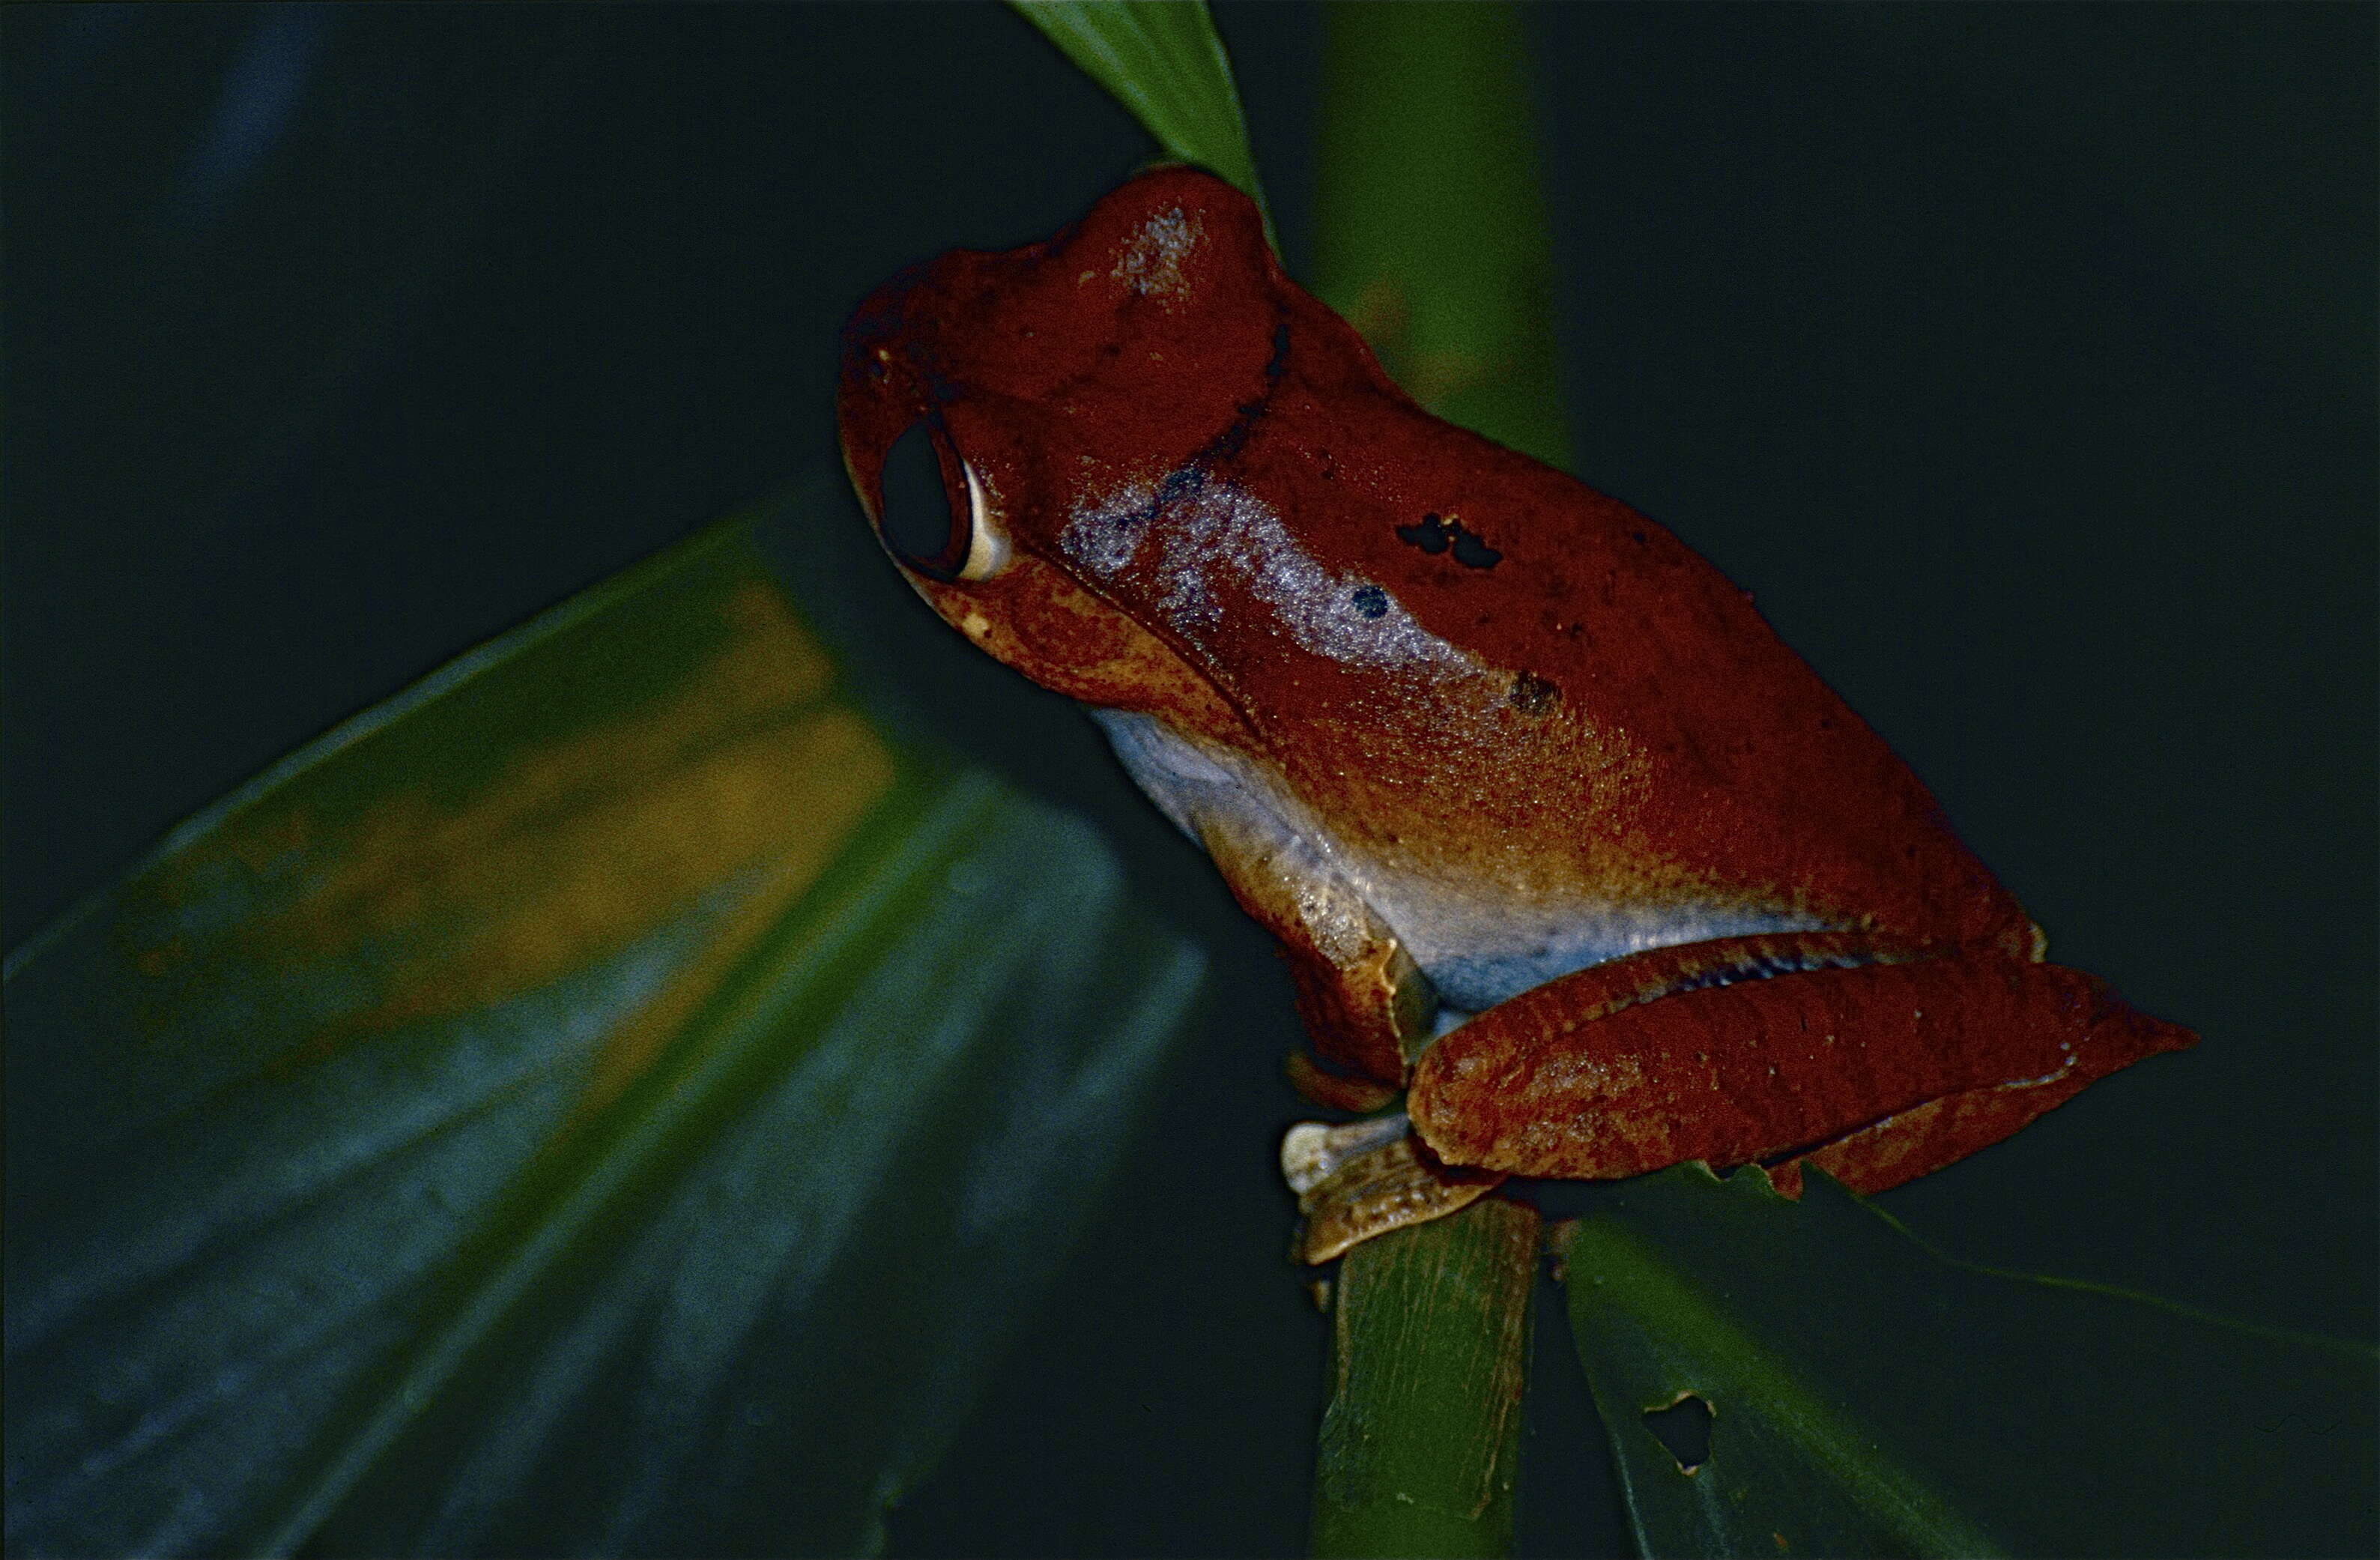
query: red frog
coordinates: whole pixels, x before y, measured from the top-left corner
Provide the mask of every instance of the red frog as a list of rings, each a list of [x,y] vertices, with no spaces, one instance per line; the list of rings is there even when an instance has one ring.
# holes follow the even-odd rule
[[[2041,930],[1958,838],[1922,783],[1766,624],[1744,593],[1659,525],[1561,472],[1429,415],[1386,377],[1357,332],[1281,274],[1250,201],[1207,173],[1173,166],[1137,176],[1051,240],[1004,252],[953,251],[880,289],[846,327],[838,412],[848,474],[894,561],[930,607],[994,657],[1089,706],[1135,781],[1214,860],[1242,904],[1280,939],[1320,1063],[1305,1066],[1309,1094],[1354,1108],[1407,1091],[1406,1115],[1293,1131],[1283,1161],[1306,1206],[1304,1254],[1318,1261],[1381,1229],[1452,1211],[1510,1175],[1603,1179],[1691,1161],[1766,1164],[1790,1195],[1813,1164],[1861,1191],[1886,1188],[1999,1140],[2107,1073],[2196,1037],[2129,1007],[2092,976],[2046,961]]]

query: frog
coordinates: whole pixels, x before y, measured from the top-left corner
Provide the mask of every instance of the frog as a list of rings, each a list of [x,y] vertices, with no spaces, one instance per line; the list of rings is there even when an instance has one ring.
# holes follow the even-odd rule
[[[1921,779],[1766,622],[1746,592],[1662,526],[1564,472],[1434,416],[1392,382],[1357,331],[1284,274],[1253,200],[1202,169],[1165,165],[1135,175],[1049,239],[1004,250],[954,250],[897,276],[862,301],[844,329],[836,412],[847,476],[886,553],[926,605],[985,652],[1089,710],[1134,782],[1209,856],[1241,906],[1277,940],[1314,1054],[1291,1068],[1308,1097],[1355,1119],[1299,1124],[1282,1144],[1283,1169],[1304,1213],[1298,1254],[1318,1263],[1390,1229],[1451,1213],[1515,1177],[1610,1181],[1697,1160],[1717,1170],[1758,1164],[1788,1197],[1814,1166],[1864,1194],[1888,1189],[2003,1140],[2105,1076],[2198,1037],[2125,1004],[2097,977],[2047,961],[2045,933],[1961,839]]]

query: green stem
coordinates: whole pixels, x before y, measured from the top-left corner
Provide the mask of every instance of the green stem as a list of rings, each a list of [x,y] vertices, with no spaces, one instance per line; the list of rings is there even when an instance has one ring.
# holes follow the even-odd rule
[[[1447,1218],[1398,1230],[1358,1246],[1343,1259],[1336,1285],[1330,1387],[1318,1449],[1311,1551],[1317,1556],[1500,1556],[1510,1553],[1539,1221],[1534,1209],[1491,1197]]]
[[[1316,293],[1362,330],[1398,383],[1434,413],[1554,465],[1567,465],[1570,448],[1551,323],[1551,239],[1538,178],[1533,88],[1521,15],[1512,5],[1347,3],[1327,7],[1313,280]]]

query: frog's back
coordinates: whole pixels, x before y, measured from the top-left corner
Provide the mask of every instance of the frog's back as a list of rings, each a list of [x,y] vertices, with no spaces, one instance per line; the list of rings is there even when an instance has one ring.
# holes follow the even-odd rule
[[[1286,782],[1330,827],[1339,850],[1386,880],[1389,898],[1436,898],[1451,921],[1568,922],[1572,943],[1604,958],[1638,947],[1742,932],[1867,926],[1939,941],[2020,941],[2031,934],[2019,907],[1952,835],[1925,786],[1759,616],[1746,594],[1658,524],[1560,472],[1427,415],[1389,383],[1352,328],[1282,280],[1290,344],[1278,375],[1177,513],[1160,524],[1169,599],[1193,606],[1174,627],[1264,738]]]

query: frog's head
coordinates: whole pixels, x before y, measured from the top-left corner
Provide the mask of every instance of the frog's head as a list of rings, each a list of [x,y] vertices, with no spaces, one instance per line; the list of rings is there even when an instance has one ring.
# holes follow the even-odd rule
[[[1098,581],[1068,535],[1084,512],[1161,502],[1163,486],[1231,431],[1275,374],[1288,285],[1274,262],[1255,204],[1219,178],[1187,167],[1162,167],[1135,177],[1052,239],[1005,252],[953,250],[893,280],[862,304],[845,329],[838,403],[845,468],[886,549],[925,601],[986,651],[1046,686],[1097,705],[1153,713],[1235,746],[1241,723],[1156,615]]]

